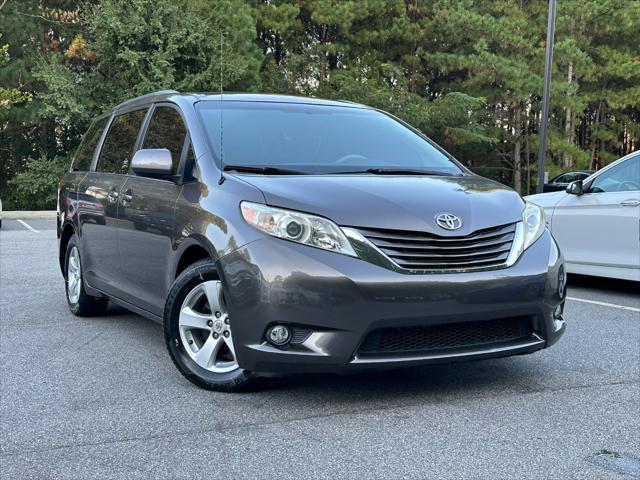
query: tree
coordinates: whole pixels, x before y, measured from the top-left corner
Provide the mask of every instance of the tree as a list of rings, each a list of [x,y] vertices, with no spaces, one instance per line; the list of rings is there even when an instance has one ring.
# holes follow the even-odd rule
[[[157,90],[174,89],[181,91],[219,91],[221,79],[225,88],[249,89],[256,79],[260,55],[254,42],[255,28],[249,9],[239,0],[201,2],[193,0],[150,2],[146,0],[107,0],[95,5],[82,15],[86,30],[76,35],[65,52],[52,54],[41,67],[38,77],[48,86],[41,96],[50,110],[56,110],[65,122],[86,122],[91,116],[128,98]],[[79,95],[86,101],[79,104],[77,100]]]
[[[42,55],[49,52],[64,51],[71,31],[77,30],[77,8],[74,1],[23,0],[19,2],[4,2],[0,16],[0,31],[7,46],[4,55],[5,61],[0,67],[0,85],[12,91],[13,98],[21,100],[0,111],[0,192],[7,208],[12,208],[11,190],[7,186],[7,181],[25,169],[28,158],[36,158],[44,154],[48,159],[58,155],[66,155],[75,144],[76,132],[69,132],[57,122],[56,115],[45,112],[46,106],[38,95],[45,87],[36,76],[38,64]]]
[[[7,181],[28,169],[28,165],[54,166],[73,152],[90,119],[128,97],[161,89],[219,91],[221,76],[224,90],[275,92],[351,100],[387,110],[419,128],[478,173],[497,179],[527,194],[535,184],[535,159],[538,137],[546,29],[547,0],[22,0],[5,2],[0,17],[2,40],[0,51],[0,195],[7,201]],[[551,175],[572,168],[599,168],[640,145],[640,0],[562,0],[558,10],[547,167]]]
[[[562,3],[559,11],[558,26],[562,40],[559,44],[557,57],[559,92],[554,105],[565,107],[565,117],[556,116],[556,136],[563,140],[552,142],[552,153],[564,157],[562,167],[594,168],[603,166],[618,157],[636,149],[640,131],[638,123],[640,99],[640,44],[638,40],[640,29],[640,2],[621,0],[592,0]]]
[[[0,68],[0,79],[3,85],[14,85],[20,93],[34,98],[30,105],[18,105],[11,108],[1,128],[3,149],[0,153],[3,171],[0,192],[11,207],[11,191],[5,181],[25,170],[29,158],[69,157],[75,149],[91,118],[127,98],[159,89],[174,89],[186,91],[218,91],[221,77],[225,89],[251,90],[257,79],[260,54],[255,42],[255,21],[248,6],[241,0],[182,0],[153,2],[146,0],[108,0],[95,3],[59,0],[44,1],[27,0],[7,3],[0,19],[0,28],[10,39],[11,67]],[[13,44],[22,46],[12,50]]]
[[[264,59],[261,70],[261,85],[264,90],[317,96],[326,98],[351,100],[383,109],[397,115],[421,129],[455,153],[492,143],[493,139],[485,135],[484,129],[475,113],[483,103],[484,99],[451,90],[441,93],[433,94],[421,77],[418,41],[416,37],[422,27],[410,16],[419,8],[408,6],[403,0],[376,0],[331,2],[327,0],[309,0],[297,2],[254,0],[255,15],[258,20],[258,37],[263,46]]]
[[[19,90],[15,88],[8,88],[0,87],[0,112],[6,111],[14,104],[19,103],[22,99]],[[9,63],[8,50],[8,45],[3,45],[5,46],[0,46],[0,67],[1,67]],[[0,37],[1,40],[1,34]]]

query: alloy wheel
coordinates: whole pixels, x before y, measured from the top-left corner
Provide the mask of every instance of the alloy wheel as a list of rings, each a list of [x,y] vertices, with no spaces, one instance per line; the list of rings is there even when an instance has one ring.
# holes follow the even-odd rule
[[[67,269],[67,294],[69,302],[73,305],[77,304],[80,299],[82,276],[79,251],[77,247],[73,246],[69,255]]]
[[[221,282],[217,280],[203,282],[191,290],[184,300],[179,313],[179,329],[182,342],[186,351],[193,361],[202,368],[215,373],[223,373],[235,370],[238,366],[234,350],[230,322],[223,296]]]

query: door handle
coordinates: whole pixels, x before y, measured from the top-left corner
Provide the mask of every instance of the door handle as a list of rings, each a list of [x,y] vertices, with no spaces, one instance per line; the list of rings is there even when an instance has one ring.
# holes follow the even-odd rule
[[[640,200],[630,199],[629,200],[625,200],[620,203],[620,205],[628,207],[636,207],[640,205]]]
[[[112,187],[108,193],[108,195],[107,195],[109,203],[113,203],[112,204],[117,202],[119,194],[115,188],[116,187]]]
[[[127,189],[121,196],[121,201],[122,205],[126,206],[130,205],[130,204],[133,199],[133,195],[131,189]]]

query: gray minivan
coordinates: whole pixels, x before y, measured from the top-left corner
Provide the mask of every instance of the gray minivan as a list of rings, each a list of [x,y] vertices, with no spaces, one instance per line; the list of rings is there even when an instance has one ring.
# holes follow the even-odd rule
[[[126,101],[93,122],[77,151],[70,169],[60,183],[58,209],[59,262],[65,280],[68,306],[75,315],[103,315],[109,301],[163,323],[166,346],[176,366],[191,382],[209,389],[229,391],[248,387],[256,377],[287,373],[352,371],[525,354],[553,345],[564,332],[565,275],[562,255],[545,225],[543,212],[507,187],[474,174],[415,129],[387,113],[358,104],[285,96],[249,94],[206,95],[164,91]]]

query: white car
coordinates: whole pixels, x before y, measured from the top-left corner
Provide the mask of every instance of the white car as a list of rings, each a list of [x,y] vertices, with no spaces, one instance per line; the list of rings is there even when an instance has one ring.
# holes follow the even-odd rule
[[[566,190],[528,196],[526,199],[543,207],[547,224],[565,257],[567,272],[573,273],[640,281],[640,152],[635,152],[620,159],[585,179],[570,183]]]

